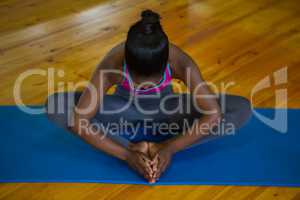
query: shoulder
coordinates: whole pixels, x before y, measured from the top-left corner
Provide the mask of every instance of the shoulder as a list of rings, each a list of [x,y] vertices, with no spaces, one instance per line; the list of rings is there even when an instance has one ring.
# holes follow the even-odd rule
[[[187,72],[185,71],[192,69],[190,68],[194,68],[195,64],[192,59],[186,52],[176,45],[172,43],[170,43],[169,50],[169,62],[172,67],[173,74],[174,74],[176,78],[180,78]]]
[[[110,49],[104,57],[103,57],[101,61],[98,65],[96,69],[96,73],[101,73],[101,72],[106,74],[108,79],[114,82],[120,82],[118,81],[122,79],[122,74],[121,76],[122,70],[122,68],[124,60],[124,49],[125,43],[123,42],[121,42]]]
[[[122,66],[124,58],[124,42],[121,43],[111,48],[104,56],[101,61],[98,65],[97,69],[119,69],[121,65]]]

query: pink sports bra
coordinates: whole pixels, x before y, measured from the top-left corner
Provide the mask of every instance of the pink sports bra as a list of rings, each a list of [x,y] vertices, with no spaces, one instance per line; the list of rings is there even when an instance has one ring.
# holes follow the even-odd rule
[[[162,91],[163,89],[169,85],[172,79],[170,64],[168,63],[165,71],[162,78],[159,83],[155,86],[150,88],[144,89],[136,89],[130,76],[128,68],[125,62],[123,66],[123,71],[125,74],[125,76],[122,82],[121,86],[125,89],[129,91],[134,92],[134,94],[148,94]]]

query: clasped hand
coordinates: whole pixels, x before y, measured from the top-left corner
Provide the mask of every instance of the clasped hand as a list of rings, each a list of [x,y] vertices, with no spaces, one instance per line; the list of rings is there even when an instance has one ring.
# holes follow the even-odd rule
[[[155,183],[160,177],[170,164],[172,159],[172,152],[163,145],[158,143],[140,142],[141,143],[130,144],[128,150],[128,154],[126,158],[126,161],[129,166],[136,171],[146,179],[150,183]]]

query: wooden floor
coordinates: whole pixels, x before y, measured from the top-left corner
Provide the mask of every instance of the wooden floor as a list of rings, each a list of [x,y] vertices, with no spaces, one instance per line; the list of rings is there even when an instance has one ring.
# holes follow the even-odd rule
[[[288,66],[288,83],[281,86],[288,89],[288,106],[292,108],[300,108],[300,0],[294,0],[157,0],[53,0],[49,1],[39,0],[0,0],[0,105],[15,104],[12,92],[16,78],[27,69],[45,69],[52,67],[65,70],[65,76],[57,78],[56,81],[76,81],[88,80],[96,65],[111,47],[124,40],[129,26],[137,19],[141,10],[149,8],[159,12],[163,16],[162,23],[171,41],[187,51],[197,61],[206,80],[219,85],[223,82],[227,83],[231,81],[235,83],[227,92],[249,97],[254,86],[262,79],[270,75],[277,70]],[[170,199],[266,199],[300,199],[300,188],[211,186],[151,186],[131,185],[42,183],[36,184],[19,183],[21,184],[0,184],[0,199],[123,199],[127,197],[134,199],[155,199],[164,197]],[[45,77],[39,76],[34,76],[25,80],[22,90],[23,99],[26,104],[42,104],[47,96],[47,82]],[[275,105],[274,96],[275,86],[255,94],[253,105],[263,107],[283,107],[285,102],[280,102]],[[63,86],[55,90],[64,90]]]

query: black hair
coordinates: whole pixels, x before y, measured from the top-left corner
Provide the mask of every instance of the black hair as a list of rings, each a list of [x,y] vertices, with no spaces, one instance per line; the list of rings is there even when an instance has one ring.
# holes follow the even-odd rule
[[[161,73],[164,71],[168,61],[169,51],[169,41],[167,36],[163,30],[160,21],[160,15],[150,10],[144,10],[141,14],[142,19],[140,20],[130,27],[125,44],[125,60],[129,70],[142,75],[148,75]]]

